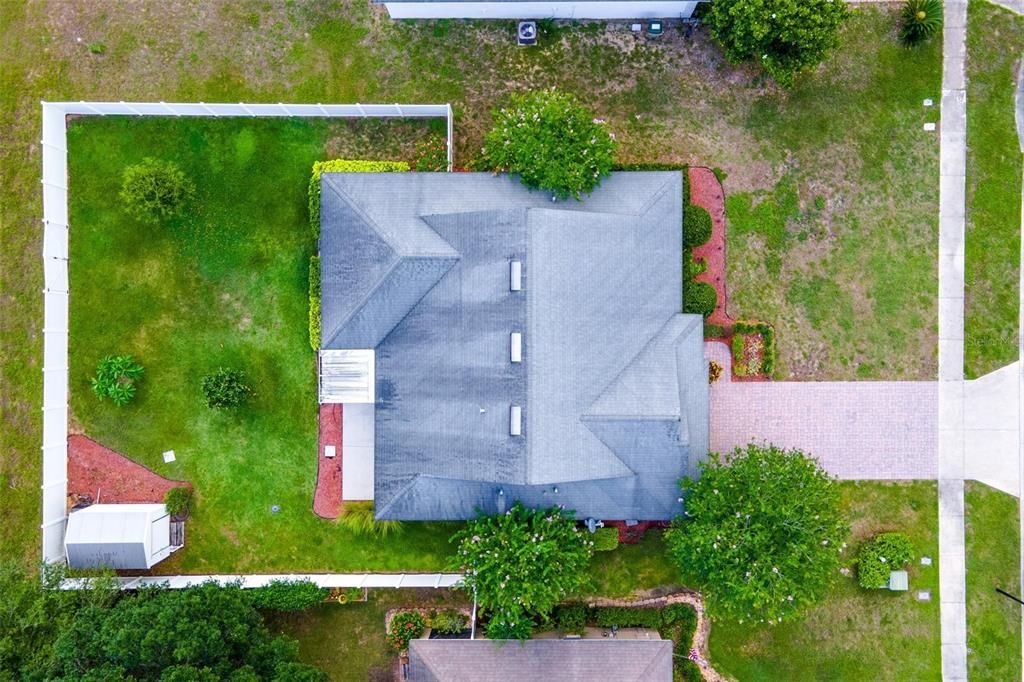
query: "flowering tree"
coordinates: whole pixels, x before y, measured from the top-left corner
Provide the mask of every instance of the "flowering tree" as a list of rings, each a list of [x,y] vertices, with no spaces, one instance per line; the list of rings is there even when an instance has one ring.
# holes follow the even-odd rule
[[[730,61],[737,62],[751,60],[760,63],[769,75],[783,85],[790,85],[798,72],[812,68],[821,63],[838,43],[838,28],[849,13],[843,0],[716,0],[709,4],[704,20],[710,27],[712,35],[720,44]]]
[[[602,120],[595,118],[570,95],[552,89],[513,95],[510,106],[494,113],[494,128],[486,135],[480,165],[488,169],[519,174],[524,185],[549,191],[558,199],[577,198],[589,193],[611,172],[616,142]]]
[[[459,546],[451,567],[465,573],[464,588],[477,596],[478,604],[489,612],[488,637],[525,639],[530,636],[530,616],[548,614],[557,603],[586,585],[593,543],[585,532],[579,530],[570,514],[558,507],[545,510],[527,508],[518,502],[504,514],[477,517],[451,539]]]
[[[840,512],[838,490],[833,480],[801,451],[749,445],[723,457],[703,462],[699,480],[684,479],[682,486],[687,495],[685,516],[677,519],[666,535],[670,556],[682,570],[699,578],[712,616],[775,623],[820,600],[836,576],[848,529]]]

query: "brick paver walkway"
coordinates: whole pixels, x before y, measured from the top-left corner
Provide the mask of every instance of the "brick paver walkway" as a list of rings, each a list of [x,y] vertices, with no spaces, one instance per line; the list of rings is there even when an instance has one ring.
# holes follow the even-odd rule
[[[705,355],[725,367],[723,377],[711,387],[711,451],[726,452],[752,442],[766,442],[781,447],[802,449],[819,460],[824,468],[837,478],[888,480],[935,479],[937,475],[937,384],[933,382],[736,382],[729,380],[731,359],[728,347],[720,342],[707,342]]]
[[[313,511],[322,518],[333,519],[338,517],[342,510],[342,414],[343,406],[339,404],[321,404],[319,414],[318,474],[313,504]],[[336,453],[332,459],[324,456],[325,446],[334,445]]]

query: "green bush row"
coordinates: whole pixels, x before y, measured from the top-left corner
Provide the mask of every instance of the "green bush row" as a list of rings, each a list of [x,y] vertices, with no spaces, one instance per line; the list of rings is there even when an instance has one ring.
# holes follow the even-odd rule
[[[737,336],[745,334],[756,333],[761,335],[764,341],[763,360],[763,364],[762,368],[765,375],[772,376],[774,372],[774,368],[776,352],[774,329],[771,325],[765,322],[737,322],[733,327],[733,333]],[[736,357],[735,352],[735,344],[734,347],[734,357]]]
[[[329,589],[319,587],[310,580],[290,580],[278,579],[272,581],[266,586],[254,589],[249,592],[253,604],[256,608],[281,611],[295,611],[304,610],[322,602],[328,597]]]
[[[310,257],[308,279],[309,311],[309,341],[314,351],[319,351],[321,343],[321,279],[320,258],[317,254]]]
[[[709,212],[702,207],[693,204],[685,206],[683,223],[684,237],[684,247],[693,248],[704,244],[710,239],[712,232],[712,221]]]
[[[320,229],[320,195],[321,191],[320,180],[321,174],[325,172],[403,172],[411,170],[409,164],[401,161],[378,161],[336,159],[332,160],[314,162],[308,189],[308,203],[311,228],[315,236],[319,239]]]

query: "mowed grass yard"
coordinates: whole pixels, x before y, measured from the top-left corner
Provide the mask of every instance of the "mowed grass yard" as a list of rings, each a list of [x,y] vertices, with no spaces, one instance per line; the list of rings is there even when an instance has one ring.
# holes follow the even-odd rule
[[[965,508],[967,575],[968,672],[971,679],[994,682],[1019,682],[1022,678],[1020,649],[1021,645],[1021,606],[994,590],[998,588],[1019,596],[1020,578],[1020,545],[1019,504],[1017,498],[978,482],[967,482],[965,492]]]
[[[1024,161],[1014,119],[1014,96],[1019,63],[1024,52],[1024,18],[983,0],[968,4],[967,113],[968,138],[967,169],[967,224],[965,262],[965,370],[969,378],[975,378],[1019,359],[1019,286],[1022,176]]]
[[[440,524],[409,524],[402,535],[384,541],[351,535],[336,523],[318,519],[311,510],[316,471],[317,436],[315,358],[308,342],[307,272],[316,241],[308,225],[306,191],[312,161],[325,158],[331,145],[367,155],[350,133],[352,124],[296,119],[167,119],[111,117],[76,119],[69,128],[72,311],[70,320],[71,406],[75,428],[165,475],[193,482],[196,496],[186,549],[158,567],[163,572],[433,571],[443,567],[450,527]],[[194,181],[198,194],[189,212],[162,224],[143,224],[122,210],[118,196],[124,168],[147,157],[174,160]],[[96,398],[88,381],[104,354],[132,354],[147,370],[135,400],[124,409]],[[251,401],[239,410],[211,410],[202,403],[201,378],[219,367],[244,369],[254,392]],[[395,123],[378,146],[400,150],[426,131],[426,124]],[[162,463],[161,452],[173,448],[178,460],[170,466]]]

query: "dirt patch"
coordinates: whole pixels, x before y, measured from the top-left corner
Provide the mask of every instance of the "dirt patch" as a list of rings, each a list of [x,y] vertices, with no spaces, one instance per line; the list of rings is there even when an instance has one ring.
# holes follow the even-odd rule
[[[80,498],[86,498],[96,503],[162,503],[166,492],[173,487],[187,486],[191,488],[191,484],[184,481],[168,479],[83,435],[76,434],[68,437],[68,494]]]

